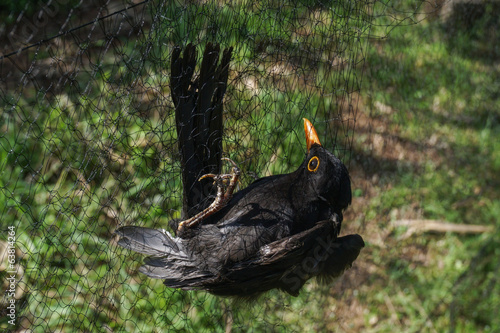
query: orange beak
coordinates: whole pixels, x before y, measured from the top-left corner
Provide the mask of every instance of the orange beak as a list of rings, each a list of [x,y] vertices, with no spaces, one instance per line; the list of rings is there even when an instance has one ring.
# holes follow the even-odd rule
[[[310,148],[315,144],[321,146],[318,136],[315,129],[312,124],[308,119],[304,118],[303,117],[304,123],[304,127],[306,138],[307,152],[309,152]]]

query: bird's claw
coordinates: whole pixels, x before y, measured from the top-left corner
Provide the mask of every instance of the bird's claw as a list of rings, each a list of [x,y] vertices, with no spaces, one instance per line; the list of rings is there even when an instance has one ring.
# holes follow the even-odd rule
[[[195,226],[205,218],[224,208],[231,198],[238,182],[241,171],[235,162],[228,158],[221,158],[224,160],[228,161],[233,165],[231,174],[206,174],[200,177],[199,181],[206,178],[213,178],[217,188],[217,194],[215,199],[209,207],[192,217],[179,223],[177,233],[178,234],[189,228]],[[224,187],[229,180],[229,184],[224,192]]]

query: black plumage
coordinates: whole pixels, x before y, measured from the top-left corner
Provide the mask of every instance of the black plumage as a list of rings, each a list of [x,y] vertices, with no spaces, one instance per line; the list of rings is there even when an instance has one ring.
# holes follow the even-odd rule
[[[190,289],[202,289],[218,295],[233,296],[251,296],[277,287],[296,296],[303,284],[312,277],[333,278],[343,273],[357,257],[364,244],[359,234],[338,237],[343,217],[342,212],[351,202],[350,179],[346,168],[338,158],[321,146],[315,130],[306,119],[305,124],[308,152],[304,161],[295,172],[262,178],[235,194],[225,207],[202,220],[200,225],[186,230],[175,237],[164,231],[139,227],[121,227],[116,232],[120,237],[118,244],[126,248],[148,255],[139,271],[153,278],[164,279],[165,285],[175,288]]]

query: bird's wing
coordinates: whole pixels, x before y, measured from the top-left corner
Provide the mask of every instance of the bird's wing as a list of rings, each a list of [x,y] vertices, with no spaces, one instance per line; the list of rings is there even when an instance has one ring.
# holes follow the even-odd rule
[[[187,256],[183,244],[176,238],[173,237],[168,233],[159,230],[148,228],[132,226],[118,228],[115,232],[120,238],[117,244],[123,247],[134,251],[140,253],[153,256],[170,256],[186,258]]]
[[[205,288],[216,294],[223,295],[236,295],[245,296],[267,291],[273,288],[280,288],[295,296],[306,281],[312,277],[318,276],[325,280],[339,276],[350,267],[364,245],[362,238],[358,235],[350,235],[337,238],[337,225],[330,220],[325,220],[317,223],[314,227],[290,237],[284,238],[261,247],[259,252],[251,258],[236,264],[229,268],[222,278],[211,284],[205,284]]]
[[[148,257],[144,259],[145,265],[141,266],[139,270],[142,273],[147,275],[152,278],[163,279],[166,286],[173,288],[181,288],[186,290],[197,289],[201,287],[205,283],[215,278],[215,276],[212,272],[201,270],[197,264],[193,261],[177,260],[170,257],[166,258],[154,257]]]
[[[193,260],[186,250],[182,240],[171,236],[167,233],[159,230],[141,227],[128,226],[117,229],[115,233],[120,236],[118,243],[122,247],[151,256],[144,259],[144,265],[139,268],[140,272],[152,278],[159,279],[165,279],[164,283],[170,287],[177,288],[192,289],[215,277],[213,273],[200,269],[199,264]]]

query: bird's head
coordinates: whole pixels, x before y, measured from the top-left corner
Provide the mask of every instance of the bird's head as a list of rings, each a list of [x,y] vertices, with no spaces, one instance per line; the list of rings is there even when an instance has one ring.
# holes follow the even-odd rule
[[[351,190],[349,174],[344,164],[335,156],[321,145],[317,134],[311,122],[304,118],[304,127],[306,136],[307,152],[306,159],[299,169],[306,176],[302,178],[306,182],[302,185],[307,189],[305,194],[322,200],[326,200],[330,206],[339,212],[346,208],[351,202]]]

